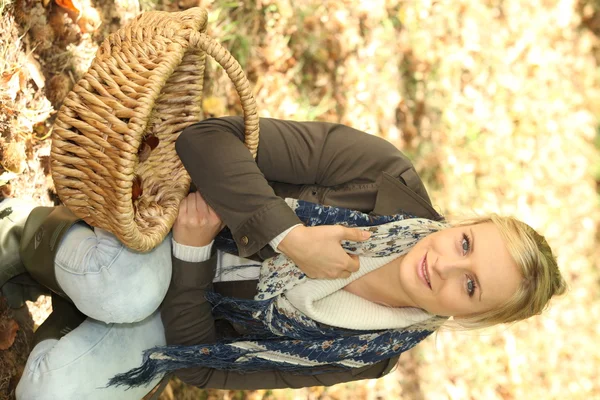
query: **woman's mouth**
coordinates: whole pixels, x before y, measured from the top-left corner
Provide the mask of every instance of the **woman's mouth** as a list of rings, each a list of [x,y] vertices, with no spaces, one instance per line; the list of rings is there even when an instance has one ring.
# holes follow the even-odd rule
[[[427,253],[425,253],[418,266],[418,274],[422,281],[428,288],[432,290],[431,281],[430,282],[430,277],[427,266]]]

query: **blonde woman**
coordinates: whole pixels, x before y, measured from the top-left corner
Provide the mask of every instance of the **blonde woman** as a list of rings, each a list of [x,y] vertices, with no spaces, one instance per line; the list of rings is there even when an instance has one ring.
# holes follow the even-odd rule
[[[523,319],[541,312],[551,297],[564,291],[564,282],[545,240],[522,222],[496,217],[454,227],[447,225],[432,206],[424,187],[407,158],[383,140],[342,125],[262,119],[259,152],[255,163],[239,139],[244,128],[239,117],[207,120],[186,129],[177,143],[178,153],[203,196],[193,193],[183,202],[172,234],[153,253],[139,254],[126,249],[111,234],[79,223],[63,208],[34,210],[25,231],[21,254],[29,272],[92,317],[80,323],[64,301],[63,324],[73,331],[41,337],[29,360],[18,389],[18,398],[134,399],[148,392],[166,373],[172,371],[186,382],[202,387],[241,389],[314,386],[383,376],[393,368],[400,354],[419,342],[451,316],[462,324],[480,326]],[[217,234],[224,223],[231,230],[231,239]],[[169,288],[160,310],[156,308]]]
[[[251,266],[211,254],[213,239],[222,226],[219,217],[198,194],[191,194],[184,202],[173,232],[174,252],[172,284],[161,309],[168,346],[147,351],[144,366],[116,378],[111,382],[136,386],[155,374],[171,371],[186,383],[206,388],[257,389],[327,385],[385,375],[396,363],[401,352],[409,349],[453,316],[456,324],[469,328],[479,328],[522,320],[541,313],[552,297],[565,292],[565,284],[546,240],[520,220],[492,215],[455,226],[420,218],[408,218],[365,229],[372,234],[366,241],[346,243],[346,250],[359,256],[360,269],[349,277],[329,280],[307,278],[284,254],[263,262],[256,281],[247,281],[252,273]],[[228,269],[245,280],[224,284],[215,279],[215,271],[222,273]],[[314,214],[332,211],[319,209]]]

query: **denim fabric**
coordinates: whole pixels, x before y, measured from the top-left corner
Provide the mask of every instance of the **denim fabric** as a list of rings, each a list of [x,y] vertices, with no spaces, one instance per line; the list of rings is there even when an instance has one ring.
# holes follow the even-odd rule
[[[17,390],[17,399],[102,399],[140,399],[161,379],[162,375],[157,376],[148,385],[128,390],[124,388],[105,388],[108,382],[115,374],[126,371],[140,364],[144,350],[166,344],[163,327],[158,309],[169,287],[171,276],[171,239],[170,235],[155,249],[147,253],[134,252],[121,244],[115,236],[101,229],[90,229],[86,224],[75,224],[67,233],[61,242],[55,260],[55,270],[58,284],[73,301],[79,310],[90,317],[79,326],[59,340],[46,340],[39,343],[32,351]]]
[[[157,309],[167,292],[171,277],[171,239],[170,235],[158,246],[150,252],[144,253],[135,252],[125,247],[113,234],[98,228],[92,230],[84,224],[77,224],[71,228],[62,240],[55,259],[56,278],[60,286],[73,301],[79,310],[90,317],[108,323],[129,323],[143,320]]]
[[[126,390],[124,387],[106,387],[109,380],[117,373],[124,372],[141,364],[144,350],[166,343],[159,310],[140,322],[129,324],[107,324],[89,318],[78,327],[59,340],[52,339],[43,341],[36,346],[30,355],[16,391],[16,399],[21,400],[135,400],[139,400],[149,392],[162,378],[162,373],[146,385]]]

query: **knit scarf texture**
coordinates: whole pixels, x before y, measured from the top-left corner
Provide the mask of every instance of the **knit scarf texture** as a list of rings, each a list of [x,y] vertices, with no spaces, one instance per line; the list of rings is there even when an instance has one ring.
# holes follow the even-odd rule
[[[225,297],[213,292],[207,292],[207,299],[213,306],[213,317],[226,319],[245,333],[239,338],[220,338],[217,342],[188,346],[175,345],[155,347],[145,351],[143,365],[114,377],[109,382],[109,386],[123,385],[132,387],[146,384],[159,375],[183,368],[203,367],[240,372],[275,370],[311,375],[367,366],[398,355],[410,349],[431,334],[432,330],[409,326],[399,329],[361,330],[333,327],[313,320],[295,308],[286,297],[286,292],[309,279],[286,255],[280,254],[262,262],[257,294],[253,300]],[[339,224],[354,227],[361,227],[371,232],[371,237],[363,242],[342,241],[342,246],[348,253],[366,257],[400,256],[407,253],[421,238],[446,227],[445,223],[415,217],[405,213],[388,216],[376,216],[338,207],[325,206],[300,200],[285,199],[306,226]],[[219,250],[235,253],[236,247],[230,233],[224,232],[214,242]]]

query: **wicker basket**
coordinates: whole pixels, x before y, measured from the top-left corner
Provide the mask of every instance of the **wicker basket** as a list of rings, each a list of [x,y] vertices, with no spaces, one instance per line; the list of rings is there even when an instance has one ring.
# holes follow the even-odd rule
[[[245,120],[246,145],[255,157],[258,144],[258,118],[255,102],[248,82],[239,64],[225,49],[205,34],[207,15],[205,9],[195,8],[180,12],[147,12],[125,27],[109,36],[99,49],[89,70],[68,95],[59,111],[52,136],[51,169],[57,192],[62,202],[77,215],[89,224],[112,232],[129,248],[139,251],[150,251],[166,237],[176,218],[180,202],[189,192],[190,178],[175,152],[175,140],[185,127],[202,119],[201,99],[206,54],[212,56],[227,72],[240,96]]]

